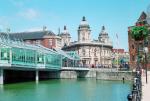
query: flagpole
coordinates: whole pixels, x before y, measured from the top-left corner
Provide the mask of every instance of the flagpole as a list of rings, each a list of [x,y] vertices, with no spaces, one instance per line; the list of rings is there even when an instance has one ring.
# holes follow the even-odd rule
[[[116,34],[117,41],[116,39],[117,43],[117,70],[119,70],[119,43],[118,38],[118,34]]]
[[[119,62],[118,64],[119,60],[118,62],[119,59],[118,52],[119,54],[118,49],[117,47],[117,69],[119,69]]]
[[[104,53],[103,46],[103,42],[102,45],[102,56],[103,54],[102,59],[102,68],[104,65]]]

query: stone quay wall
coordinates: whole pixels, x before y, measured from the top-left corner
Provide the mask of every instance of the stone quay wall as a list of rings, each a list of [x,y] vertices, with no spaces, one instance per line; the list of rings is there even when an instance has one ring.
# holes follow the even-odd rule
[[[76,78],[94,78],[104,80],[124,80],[122,79],[127,80],[133,80],[133,78],[135,74],[134,72],[130,71],[117,71],[113,69],[92,69],[88,71],[61,71],[60,74],[60,79],[64,79],[65,77],[65,79],[69,78],[67,79],[71,78],[69,79]]]
[[[124,80],[122,79],[127,80],[133,80],[135,72],[134,74],[134,72],[126,71],[110,72],[101,72],[97,71],[96,74],[96,79],[107,80]]]
[[[0,69],[0,84],[10,83],[13,82],[17,82],[26,81],[35,80],[37,83],[39,80],[54,79],[69,79],[86,78],[91,78],[105,80],[133,80],[135,73],[130,71],[118,71],[114,69],[110,69],[102,68],[101,69],[97,69],[81,70],[68,70],[52,71],[48,71],[30,70],[32,71],[24,70],[6,70]],[[23,75],[26,74],[25,76]]]
[[[75,71],[61,71],[60,74],[60,78],[63,79],[71,79],[75,78],[76,80],[77,76],[77,72]]]

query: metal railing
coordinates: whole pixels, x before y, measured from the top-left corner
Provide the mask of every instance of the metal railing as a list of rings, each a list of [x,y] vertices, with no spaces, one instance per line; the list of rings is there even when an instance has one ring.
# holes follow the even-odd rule
[[[137,43],[137,53],[138,51],[137,55],[138,59],[137,57],[137,64],[136,73],[134,79],[132,92],[130,95],[129,93],[127,97],[128,101],[141,101],[142,95],[142,87],[141,74],[140,60],[139,53],[139,43]]]
[[[141,72],[139,71],[137,71],[135,76],[133,86],[132,92],[130,95],[129,93],[127,97],[128,101],[141,101],[142,95],[142,87],[141,76]]]

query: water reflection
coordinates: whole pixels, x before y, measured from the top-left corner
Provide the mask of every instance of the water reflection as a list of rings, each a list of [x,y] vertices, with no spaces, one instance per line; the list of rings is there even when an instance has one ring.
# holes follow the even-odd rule
[[[59,80],[55,80],[45,81],[40,82],[37,84],[34,82],[23,83],[13,84],[8,84],[2,87],[0,87],[0,101],[44,101],[127,101],[126,97],[129,92],[130,92],[131,88],[131,82],[125,82],[123,85],[122,81],[105,81],[93,79],[63,79]]]

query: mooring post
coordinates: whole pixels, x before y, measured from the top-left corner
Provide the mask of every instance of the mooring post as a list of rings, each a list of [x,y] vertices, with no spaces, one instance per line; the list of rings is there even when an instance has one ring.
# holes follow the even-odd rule
[[[39,70],[36,70],[36,73],[35,78],[37,84],[39,81]]]
[[[0,68],[0,84],[4,84],[4,79],[3,70],[4,69]]]

